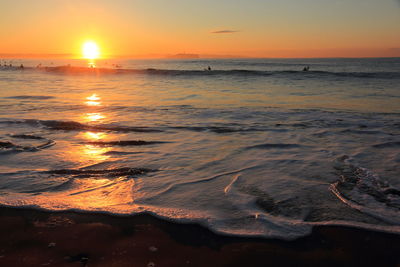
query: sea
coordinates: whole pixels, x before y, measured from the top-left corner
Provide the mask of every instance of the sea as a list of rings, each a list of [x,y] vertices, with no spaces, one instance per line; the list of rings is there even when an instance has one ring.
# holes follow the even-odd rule
[[[56,59],[2,59],[0,70],[0,206],[40,209],[52,211],[67,210],[125,216],[146,213],[172,222],[199,224],[218,234],[291,240],[311,234],[313,226],[326,225],[348,226],[376,231],[400,234],[400,58],[326,59],[152,59],[147,60],[105,59],[96,61]]]

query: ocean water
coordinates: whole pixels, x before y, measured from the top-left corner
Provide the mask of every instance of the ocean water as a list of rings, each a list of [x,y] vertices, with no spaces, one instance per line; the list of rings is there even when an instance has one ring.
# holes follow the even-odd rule
[[[346,225],[400,234],[400,58],[382,59],[217,59],[171,60],[105,60],[93,62],[94,68],[87,68],[88,62],[80,60],[12,60],[14,67],[23,64],[25,68],[0,67],[0,204],[5,206],[38,208],[52,210],[74,210],[128,215],[145,212],[175,222],[196,222],[220,234],[287,239],[292,239],[307,235],[315,225]],[[303,66],[310,66],[310,71],[302,72]],[[209,65],[213,71],[204,71]]]

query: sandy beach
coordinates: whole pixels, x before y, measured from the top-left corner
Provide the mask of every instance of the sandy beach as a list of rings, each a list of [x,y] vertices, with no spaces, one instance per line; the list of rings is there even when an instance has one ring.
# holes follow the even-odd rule
[[[229,237],[217,235],[197,225],[174,224],[146,215],[119,217],[100,214],[89,214],[70,212],[49,212],[26,209],[0,208],[0,266],[7,266],[399,266],[400,244],[400,236],[344,227],[316,227],[311,235],[294,241],[290,241]]]

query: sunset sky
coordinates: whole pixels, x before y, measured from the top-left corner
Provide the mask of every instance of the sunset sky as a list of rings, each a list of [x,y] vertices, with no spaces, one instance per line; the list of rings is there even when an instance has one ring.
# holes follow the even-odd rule
[[[95,41],[99,46],[102,57],[121,56],[129,57],[160,56],[181,53],[195,53],[203,55],[219,55],[261,57],[357,57],[400,56],[400,0],[394,0],[200,0],[84,0],[0,0],[0,15],[0,54],[71,54],[75,56],[80,54],[82,43],[87,40]]]

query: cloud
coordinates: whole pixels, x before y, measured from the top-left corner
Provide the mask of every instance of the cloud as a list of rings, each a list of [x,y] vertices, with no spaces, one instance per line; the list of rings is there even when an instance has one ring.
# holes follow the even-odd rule
[[[230,34],[239,32],[240,31],[232,30],[217,30],[219,31],[214,31],[210,33],[217,34]]]

